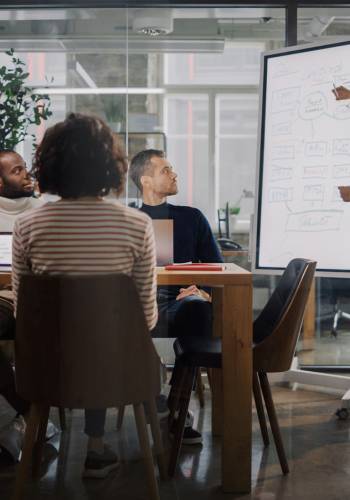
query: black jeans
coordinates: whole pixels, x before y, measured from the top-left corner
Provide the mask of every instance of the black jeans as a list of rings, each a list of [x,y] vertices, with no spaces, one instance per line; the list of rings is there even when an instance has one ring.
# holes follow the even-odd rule
[[[157,325],[152,331],[152,337],[175,337],[179,338],[189,336],[212,337],[212,326],[213,320],[211,303],[195,295],[186,297],[178,301],[176,299],[177,291],[169,291],[159,288],[157,297],[159,317]]]
[[[24,415],[29,411],[30,405],[29,403],[25,401],[17,394],[16,390],[14,373],[11,362],[7,359],[5,355],[0,352],[0,393],[15,410],[19,414]]]
[[[213,322],[212,307],[211,303],[195,295],[186,297],[178,301],[176,299],[177,291],[170,290],[158,289],[157,297],[159,317],[157,325],[152,331],[152,337],[174,337],[178,338],[191,336],[208,337],[212,337],[212,326]],[[178,376],[178,371],[174,368],[170,382],[170,385],[175,384]]]
[[[11,363],[7,357],[0,350],[0,393],[15,410],[19,414],[23,415],[29,411],[30,404],[22,399],[16,392],[14,371]],[[15,321],[10,301],[8,299],[1,303],[0,304],[0,338],[3,340],[13,340],[15,335]]]

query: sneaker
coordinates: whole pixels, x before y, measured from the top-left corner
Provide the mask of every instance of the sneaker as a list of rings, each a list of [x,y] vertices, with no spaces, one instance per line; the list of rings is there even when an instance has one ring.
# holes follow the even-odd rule
[[[4,457],[10,461],[12,460],[12,463],[16,463],[19,459],[21,452],[24,440],[26,425],[25,421],[22,416],[18,416],[0,430],[0,448],[2,451]]]
[[[194,429],[193,427],[189,426],[185,426],[183,436],[182,443],[185,445],[189,445],[202,444],[202,437],[201,433]],[[174,435],[174,430],[176,425],[176,421],[175,420],[170,431],[170,436],[173,437]]]
[[[186,426],[184,429],[184,432],[182,441],[184,445],[189,445],[202,444],[203,440],[202,441],[202,436],[200,432],[190,426]]]
[[[55,426],[51,420],[48,420],[45,439],[47,441],[49,440],[60,432],[58,428]]]
[[[159,419],[163,419],[168,417],[170,413],[170,411],[168,407],[168,399],[166,395],[160,394],[160,395],[156,397],[156,402],[157,414]]]
[[[118,468],[120,463],[117,456],[109,447],[105,445],[104,448],[104,452],[100,454],[94,451],[88,451],[84,466],[83,477],[86,478],[93,478],[102,479],[106,477],[110,472]]]
[[[194,422],[194,416],[193,412],[189,410],[187,413],[185,423],[185,427],[192,427]],[[175,413],[175,419],[178,418],[179,413],[177,410]]]

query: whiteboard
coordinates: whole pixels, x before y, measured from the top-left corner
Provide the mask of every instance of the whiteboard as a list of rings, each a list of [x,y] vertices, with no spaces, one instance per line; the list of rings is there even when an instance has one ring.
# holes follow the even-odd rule
[[[350,203],[344,203],[340,197],[337,185],[350,185],[350,100],[336,101],[332,92],[333,86],[344,85],[350,89],[350,40],[331,44],[298,46],[262,54],[262,74],[260,96],[260,145],[258,153],[258,168],[253,249],[253,266],[256,271],[267,272],[283,270],[292,258],[301,257],[317,260],[318,275],[335,276],[350,275]]]

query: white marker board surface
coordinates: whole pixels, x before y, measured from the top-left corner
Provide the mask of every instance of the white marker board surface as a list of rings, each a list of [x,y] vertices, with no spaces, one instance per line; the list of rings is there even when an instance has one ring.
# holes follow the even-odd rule
[[[344,85],[350,89],[350,41],[323,45],[298,46],[263,54],[260,112],[260,147],[258,157],[258,178],[256,216],[255,220],[254,269],[268,272],[285,268],[289,261],[296,256],[317,260],[318,275],[350,275],[350,203],[345,203],[341,200],[337,186],[350,184],[350,100],[337,102],[332,92],[334,86]]]

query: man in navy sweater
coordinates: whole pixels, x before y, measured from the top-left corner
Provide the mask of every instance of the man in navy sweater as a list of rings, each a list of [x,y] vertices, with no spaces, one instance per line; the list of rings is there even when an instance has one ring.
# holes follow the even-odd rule
[[[153,219],[172,219],[174,226],[174,263],[193,262],[222,262],[222,257],[218,248],[207,220],[200,210],[186,206],[178,206],[167,203],[167,197],[178,193],[177,176],[163,151],[149,149],[139,153],[132,159],[130,167],[130,175],[134,182],[141,192],[143,203],[141,209]],[[158,287],[157,299],[158,303],[159,318],[157,326],[152,333],[154,337],[208,336],[212,335],[212,311],[210,291],[199,288],[194,284],[188,287],[171,286],[165,287]],[[189,444],[202,443],[201,435],[191,427],[191,419],[187,420],[183,442]]]

